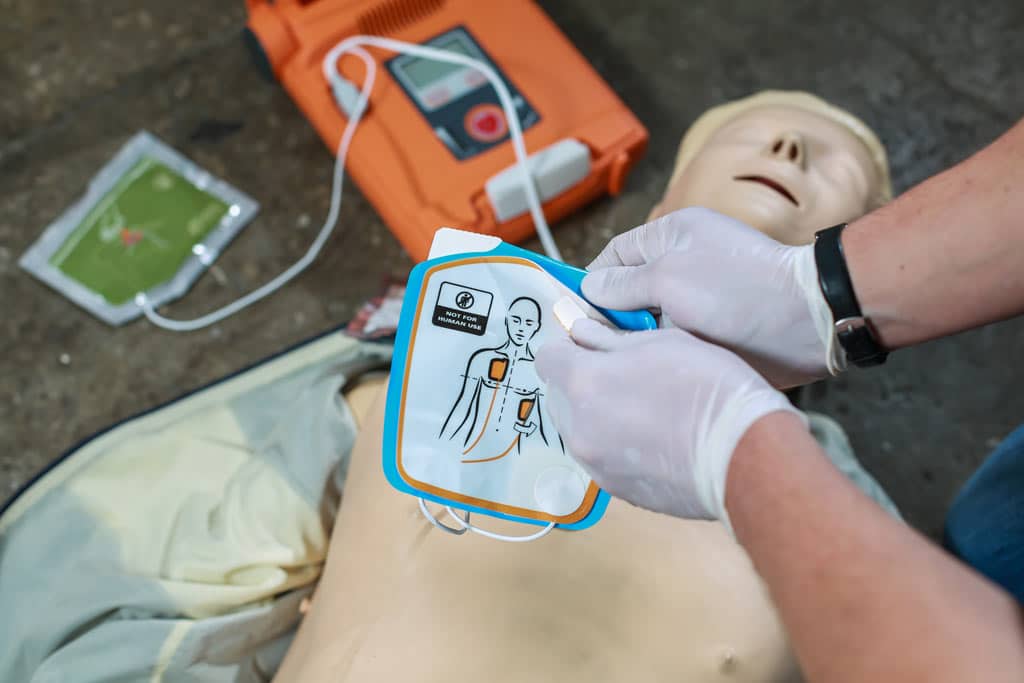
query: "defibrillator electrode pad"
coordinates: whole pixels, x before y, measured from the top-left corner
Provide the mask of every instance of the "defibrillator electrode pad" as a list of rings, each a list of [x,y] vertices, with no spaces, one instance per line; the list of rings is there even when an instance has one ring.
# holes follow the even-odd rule
[[[397,334],[388,395],[384,434],[384,467],[388,480],[398,490],[454,508],[527,523],[573,529],[587,528],[601,518],[609,498],[573,459],[550,417],[550,397],[535,370],[534,358],[538,346],[556,337],[567,337],[572,318],[584,315],[623,329],[655,329],[655,319],[647,312],[620,312],[595,309],[581,297],[579,286],[586,272],[492,238],[443,228],[435,239],[430,259],[413,268],[407,287]],[[471,253],[453,253],[459,245],[473,249]]]
[[[258,204],[237,189],[219,180],[147,132],[136,134],[92,180],[84,196],[53,222],[23,256],[19,265],[110,325],[119,325],[141,315],[140,297],[154,308],[182,296],[227,244],[258,212]]]

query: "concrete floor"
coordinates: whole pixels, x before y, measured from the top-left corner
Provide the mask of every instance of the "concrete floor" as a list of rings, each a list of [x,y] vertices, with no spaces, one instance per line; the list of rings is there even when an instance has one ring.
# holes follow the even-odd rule
[[[305,250],[326,211],[332,158],[282,90],[261,79],[242,44],[243,2],[143,0],[0,0],[0,311],[0,497],[7,495],[70,445],[109,424],[217,378],[348,319],[363,300],[377,293],[386,277],[405,275],[411,263],[355,188],[347,192],[339,231],[313,268],[277,296],[213,328],[189,335],[167,334],[141,321],[116,330],[105,326],[21,271],[16,261],[46,224],[79,195],[91,174],[135,131],[145,128],[260,200],[263,212],[219,261],[227,280],[205,277],[172,311],[181,318],[204,312],[269,279]],[[1024,5],[1018,0],[866,0],[858,3],[797,0],[600,0],[550,0],[541,4],[649,127],[653,145],[620,198],[599,202],[559,226],[556,234],[569,262],[586,263],[612,235],[640,222],[664,186],[680,132],[707,106],[763,88],[807,89],[855,111],[873,125],[889,148],[899,191],[962,159],[1004,131],[1024,112],[1020,65],[1024,63]],[[951,497],[992,447],[1024,416],[1019,359],[1024,343],[1024,319],[898,353],[882,370],[855,373],[812,390],[809,404],[837,417],[848,429],[858,453],[916,526],[935,535]]]

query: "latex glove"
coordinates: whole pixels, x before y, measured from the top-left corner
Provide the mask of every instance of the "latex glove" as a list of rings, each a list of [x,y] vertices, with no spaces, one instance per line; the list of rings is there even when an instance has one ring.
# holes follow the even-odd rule
[[[562,338],[542,346],[537,353],[537,373],[547,385],[548,410],[570,453],[602,488],[612,495],[649,510],[692,519],[728,519],[725,509],[725,481],[733,451],[741,436],[760,418],[780,410],[800,414],[789,400],[735,354],[677,329],[619,334],[587,318],[572,326],[573,341]]]
[[[548,410],[570,453],[603,489],[638,506],[679,517],[728,520],[724,505],[726,476],[733,452],[743,434],[757,419],[779,410],[799,413],[780,392],[735,354],[677,329],[618,333],[590,319],[575,322],[571,334],[578,344],[564,338],[546,343],[536,353],[536,370],[546,385]]]
[[[845,357],[834,336],[832,314],[819,288],[812,245],[794,247],[783,245],[743,223],[707,209],[689,207],[615,237],[589,267],[592,272],[582,281],[583,294],[595,305],[616,309],[660,309],[663,327],[676,326],[737,352],[775,385],[784,388],[804,384],[845,369]]]

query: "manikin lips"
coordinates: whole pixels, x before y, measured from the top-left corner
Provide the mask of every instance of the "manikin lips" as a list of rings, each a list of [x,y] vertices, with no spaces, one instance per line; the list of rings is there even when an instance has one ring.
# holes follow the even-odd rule
[[[783,185],[776,181],[766,177],[757,175],[736,176],[734,180],[740,181],[757,182],[770,188],[783,196],[795,206],[799,207],[799,203],[793,194],[786,189]]]

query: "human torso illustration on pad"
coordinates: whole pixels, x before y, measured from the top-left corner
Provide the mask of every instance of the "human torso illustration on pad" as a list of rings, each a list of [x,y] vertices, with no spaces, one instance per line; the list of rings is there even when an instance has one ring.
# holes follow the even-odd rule
[[[438,434],[441,439],[452,442],[458,447],[463,463],[487,463],[522,453],[524,445],[531,442],[562,447],[561,439],[550,425],[545,425],[541,403],[543,394],[534,366],[533,341],[542,326],[541,306],[532,298],[520,297],[509,306],[505,319],[506,342],[498,347],[484,348],[473,353],[461,378],[461,389]]]

